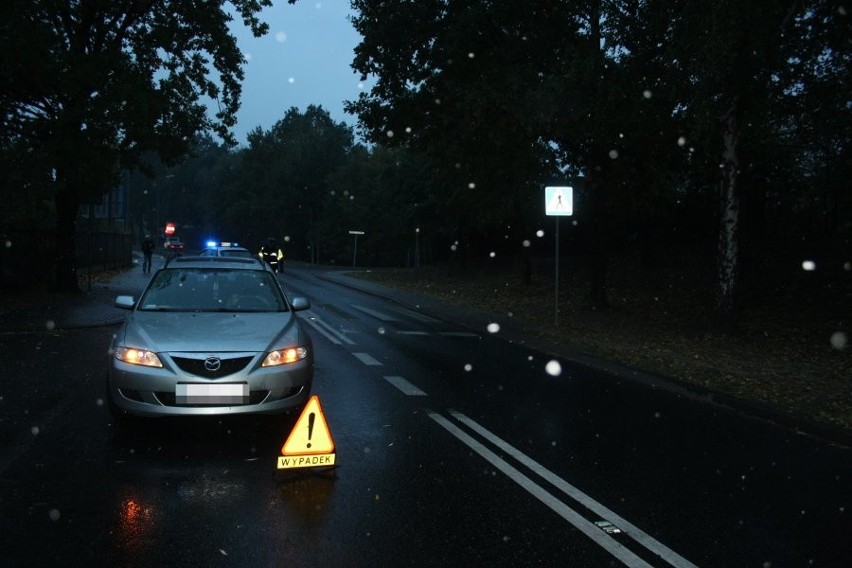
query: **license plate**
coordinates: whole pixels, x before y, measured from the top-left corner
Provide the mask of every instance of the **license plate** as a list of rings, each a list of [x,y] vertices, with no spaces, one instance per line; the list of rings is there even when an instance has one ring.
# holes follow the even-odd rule
[[[249,387],[247,383],[210,384],[197,383],[177,383],[176,388],[176,404],[227,405],[235,405],[246,404],[249,399]]]

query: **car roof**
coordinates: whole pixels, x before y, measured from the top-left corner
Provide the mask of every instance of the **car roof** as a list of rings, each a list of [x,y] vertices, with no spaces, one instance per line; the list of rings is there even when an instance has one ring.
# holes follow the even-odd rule
[[[265,263],[262,263],[259,259],[252,257],[222,256],[178,256],[167,261],[165,267],[172,267],[176,265],[188,268],[205,268],[216,267],[236,269],[270,270]]]

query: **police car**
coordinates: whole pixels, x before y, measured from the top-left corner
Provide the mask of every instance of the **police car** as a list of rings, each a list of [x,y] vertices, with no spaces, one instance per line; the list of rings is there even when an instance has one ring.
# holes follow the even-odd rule
[[[254,255],[247,249],[238,245],[236,242],[218,242],[213,241],[206,243],[207,247],[200,252],[199,256],[237,257],[248,258],[254,258]]]

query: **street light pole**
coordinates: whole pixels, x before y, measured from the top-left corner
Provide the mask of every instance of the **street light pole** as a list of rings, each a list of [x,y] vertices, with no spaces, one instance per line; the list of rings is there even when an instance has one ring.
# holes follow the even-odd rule
[[[418,226],[415,230],[415,267],[419,267],[420,265],[419,240],[420,230]]]
[[[358,235],[362,235],[365,233],[362,231],[350,230],[348,234],[354,235],[354,244],[353,261],[353,265],[352,263],[353,269],[356,265],[357,251],[357,243]]]

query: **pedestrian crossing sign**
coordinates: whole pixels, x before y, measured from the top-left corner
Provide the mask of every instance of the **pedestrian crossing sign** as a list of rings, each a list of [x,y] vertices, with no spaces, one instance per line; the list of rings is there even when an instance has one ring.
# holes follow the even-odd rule
[[[549,186],[545,188],[545,197],[546,215],[551,216],[569,216],[573,215],[573,188],[569,186]]]

